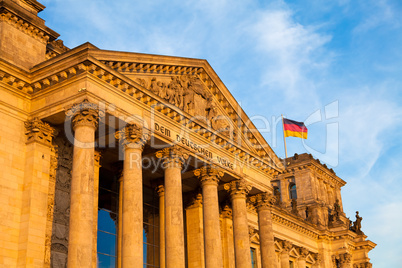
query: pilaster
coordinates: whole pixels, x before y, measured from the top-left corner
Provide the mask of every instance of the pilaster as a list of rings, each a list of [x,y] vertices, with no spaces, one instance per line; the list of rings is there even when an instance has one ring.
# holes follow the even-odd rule
[[[191,201],[187,206],[185,210],[186,212],[186,226],[187,256],[187,260],[188,268],[201,268],[205,267],[204,241],[204,232],[203,209],[203,195],[199,192],[195,192],[193,197]]]
[[[234,246],[233,231],[232,210],[229,204],[225,204],[222,209],[220,214],[221,222],[221,229],[223,260],[223,267],[226,268],[235,268],[235,261]]]
[[[53,150],[52,140],[57,134],[55,130],[48,124],[37,118],[35,118],[25,123],[27,141],[26,144],[26,159],[24,181],[20,231],[19,242],[18,265],[20,267],[36,266],[41,267],[49,265],[50,259],[49,250],[46,250],[50,242],[49,232],[48,231],[51,226],[49,219],[53,211],[54,197],[54,173],[55,167],[54,158],[55,154]]]

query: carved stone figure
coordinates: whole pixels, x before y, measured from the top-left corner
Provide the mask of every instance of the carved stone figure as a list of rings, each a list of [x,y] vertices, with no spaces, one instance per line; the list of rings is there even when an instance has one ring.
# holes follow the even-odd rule
[[[143,87],[167,101],[169,103],[177,107],[195,117],[195,119],[205,122],[209,126],[223,135],[232,137],[234,135],[234,131],[229,123],[229,119],[223,114],[221,113],[216,104],[211,93],[206,88],[202,81],[195,75],[186,74],[188,75],[172,76],[169,82],[165,83],[161,81],[158,81],[157,77],[152,77],[149,81],[142,78],[137,78],[137,82]]]
[[[334,214],[333,212],[334,221],[340,221],[341,207],[340,209],[339,201],[337,198],[334,204]]]
[[[364,234],[363,233],[361,230],[361,222],[363,218],[359,216],[359,213],[360,212],[356,211],[356,220],[353,224],[352,229],[353,231],[360,235],[360,234]]]
[[[280,206],[282,205],[281,198],[281,194],[278,188],[275,188],[274,191],[274,195],[276,199],[276,205]]]

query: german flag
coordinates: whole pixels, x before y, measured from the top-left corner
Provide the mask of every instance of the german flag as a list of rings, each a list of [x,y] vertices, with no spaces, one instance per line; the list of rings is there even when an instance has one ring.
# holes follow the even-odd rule
[[[304,139],[307,139],[307,135],[308,135],[307,129],[303,122],[299,122],[284,118],[283,121],[283,125],[284,133],[285,137],[291,137],[289,136],[302,138]]]

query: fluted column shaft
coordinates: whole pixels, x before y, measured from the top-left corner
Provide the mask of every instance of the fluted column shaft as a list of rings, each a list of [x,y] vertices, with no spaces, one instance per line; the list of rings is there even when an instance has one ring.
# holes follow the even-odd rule
[[[221,239],[220,224],[219,211],[218,188],[219,178],[223,176],[224,173],[215,168],[208,167],[204,167],[194,172],[200,179],[202,189],[203,201],[203,213],[205,260],[206,268],[219,268],[223,267],[222,243]]]
[[[71,183],[70,200],[69,244],[68,247],[68,267],[92,267],[93,232],[94,218],[94,175],[95,171],[94,160],[95,149],[94,151],[95,132],[99,119],[98,112],[92,103],[85,102],[74,107],[72,120],[74,131],[74,145]]]
[[[183,155],[180,148],[176,147],[170,147],[156,153],[157,158],[163,158],[164,162],[164,172],[165,176],[164,180],[165,192],[165,248],[166,252],[165,257],[166,258],[165,263],[167,268],[185,268],[184,230],[183,219],[183,211],[182,188],[181,175],[183,159]]]
[[[146,140],[141,126],[137,124],[128,124],[126,127],[116,133],[116,138],[119,139],[121,146],[124,146],[123,182],[123,187],[122,192],[123,196],[122,201],[122,228],[121,263],[123,268],[134,267],[143,267],[143,191],[142,186],[143,182],[142,177],[142,151]]]
[[[251,266],[250,244],[249,237],[249,231],[247,217],[246,196],[251,188],[245,184],[245,180],[237,180],[225,185],[225,189],[229,191],[232,203],[233,223],[234,236],[235,258],[236,268],[250,268]]]
[[[159,238],[160,244],[159,248],[160,250],[160,268],[165,268],[165,193],[164,186],[160,184],[157,188],[157,190],[159,197],[159,230],[160,240]]]
[[[261,260],[262,268],[276,268],[277,266],[275,252],[274,238],[273,231],[272,223],[271,206],[275,203],[275,199],[273,196],[266,193],[257,195],[257,203],[258,219],[260,240]]]

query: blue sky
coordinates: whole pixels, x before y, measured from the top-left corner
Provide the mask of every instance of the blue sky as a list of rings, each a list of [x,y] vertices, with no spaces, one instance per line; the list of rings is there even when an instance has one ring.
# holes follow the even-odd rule
[[[375,267],[398,267],[402,261],[402,196],[401,191],[402,123],[402,1],[397,0],[271,1],[251,1],[207,0],[191,1],[69,0],[40,0],[47,8],[40,15],[49,27],[60,33],[65,45],[71,48],[88,41],[102,49],[202,58],[207,60],[246,112],[252,118],[279,157],[284,157],[284,152],[281,124],[275,123],[281,114],[298,121],[305,121],[309,130],[309,138],[303,143],[301,139],[287,138],[288,154],[308,152],[333,167],[337,174],[348,183],[342,190],[345,213],[353,219],[357,209],[363,218],[362,229],[377,246],[369,255]]]

